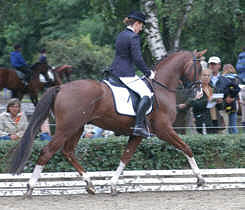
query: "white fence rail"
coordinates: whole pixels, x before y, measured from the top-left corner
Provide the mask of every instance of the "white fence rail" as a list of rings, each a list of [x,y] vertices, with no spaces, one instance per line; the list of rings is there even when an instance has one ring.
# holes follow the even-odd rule
[[[205,186],[197,187],[196,183],[196,179],[192,174],[192,170],[162,170],[140,171],[124,171],[123,175],[120,178],[118,185],[118,192],[141,192],[152,191],[157,192],[164,191],[209,190],[245,188],[245,168],[243,169],[202,169],[201,171],[206,181]],[[85,189],[85,182],[81,180],[81,178],[77,172],[63,172],[61,173],[42,173],[40,179],[33,192],[33,195],[54,195],[77,194],[83,194],[87,193]],[[25,173],[17,176],[13,176],[9,174],[0,174],[0,196],[22,196],[26,190],[26,185],[31,173]],[[112,170],[102,172],[87,172],[91,177],[97,193],[110,193],[110,188],[109,181],[113,174]]]

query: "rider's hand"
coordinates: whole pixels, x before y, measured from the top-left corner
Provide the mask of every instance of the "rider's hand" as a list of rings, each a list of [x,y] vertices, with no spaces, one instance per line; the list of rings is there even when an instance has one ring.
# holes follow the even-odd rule
[[[155,72],[153,71],[151,71],[151,73],[149,77],[149,79],[152,79],[150,80],[154,79],[155,75]]]

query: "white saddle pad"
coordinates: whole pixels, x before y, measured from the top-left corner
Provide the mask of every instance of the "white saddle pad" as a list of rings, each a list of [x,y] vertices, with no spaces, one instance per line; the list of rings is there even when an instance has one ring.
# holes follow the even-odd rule
[[[115,108],[116,108],[116,112],[119,114],[130,116],[136,116],[136,114],[134,110],[131,98],[128,90],[125,88],[113,86],[107,81],[105,79],[104,81],[110,88],[111,89],[114,100]],[[147,110],[146,114],[149,114],[152,110],[152,106]]]
[[[42,74],[40,74],[39,77],[40,82],[45,83],[47,83],[48,82]],[[53,81],[54,81],[54,76],[53,71],[52,73],[49,69],[48,74],[49,78]]]

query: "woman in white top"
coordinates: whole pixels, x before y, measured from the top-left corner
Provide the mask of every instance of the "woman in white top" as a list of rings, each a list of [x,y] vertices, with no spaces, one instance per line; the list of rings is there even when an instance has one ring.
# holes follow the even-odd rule
[[[0,116],[0,140],[18,140],[23,136],[28,124],[28,121],[26,116],[24,112],[21,112],[21,105],[19,100],[15,98],[13,98],[8,102],[6,112],[1,113]]]

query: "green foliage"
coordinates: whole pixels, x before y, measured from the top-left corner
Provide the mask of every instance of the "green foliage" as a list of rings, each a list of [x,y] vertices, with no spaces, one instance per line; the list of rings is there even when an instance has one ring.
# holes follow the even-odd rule
[[[183,141],[191,147],[198,165],[201,168],[245,168],[245,135],[219,135],[202,135],[182,136]],[[115,170],[117,167],[121,156],[127,144],[127,137],[115,137],[111,137],[106,139],[85,139],[81,140],[76,148],[75,153],[78,160],[87,171],[106,171]],[[176,169],[189,169],[190,167],[186,159],[183,154],[167,143],[156,138],[143,140],[143,141],[138,147],[132,159],[127,166],[125,170],[153,170]],[[76,171],[67,161],[60,151],[51,158],[45,167],[45,171],[47,172]],[[7,165],[10,159],[9,156],[11,150],[15,147],[16,143],[8,141],[2,141],[0,144],[0,158],[1,162],[0,167],[0,173],[7,172]],[[48,142],[38,141],[38,140],[34,142],[32,154],[28,163],[24,170],[26,172],[31,172],[35,165],[41,150]]]
[[[55,40],[47,41],[46,44],[47,48],[53,50],[48,52],[49,56],[49,63],[58,65],[69,64],[73,66],[75,70],[73,71],[77,78],[88,78],[97,79],[102,78],[103,71],[107,66],[111,64],[113,55],[113,51],[107,46],[100,47],[92,43],[89,35],[85,36],[80,36],[73,39],[63,40]]]
[[[39,50],[44,47],[49,48],[51,42],[58,42],[66,44],[67,40],[73,40],[80,39],[80,37],[89,35],[93,44],[102,46],[109,45],[113,48],[116,36],[125,27],[122,22],[124,18],[131,10],[140,10],[141,0],[126,1],[113,0],[106,1],[100,0],[51,0],[53,1],[43,0],[36,1],[28,0],[19,1],[13,0],[8,0],[1,4],[0,11],[0,65],[9,66],[9,54],[14,44],[18,42],[23,45],[23,53],[26,60],[30,63],[36,62]],[[215,1],[211,0],[199,0],[192,3],[192,8],[188,15],[187,21],[183,29],[180,41],[180,47],[189,50],[196,49],[200,50],[206,48],[209,50],[205,56],[217,55],[221,57],[223,62],[235,64],[237,59],[237,55],[245,44],[244,32],[245,30],[245,14],[244,1],[240,0],[219,0]],[[168,50],[172,49],[174,39],[189,0],[175,0],[169,1],[159,0],[155,0],[158,10],[158,18],[163,40]],[[150,65],[152,61],[146,41],[143,36],[143,42],[142,44],[147,62]],[[56,53],[52,46],[47,50],[52,51],[52,60],[60,60],[60,58],[54,58]],[[78,53],[65,54],[65,60],[74,60],[70,56]],[[79,62],[72,63],[68,63],[72,65],[83,67],[83,65],[78,65]],[[92,71],[88,76],[89,78],[96,71]],[[60,63],[49,63],[52,65],[57,65]],[[98,75],[93,75],[94,79]]]

